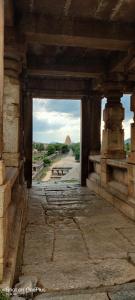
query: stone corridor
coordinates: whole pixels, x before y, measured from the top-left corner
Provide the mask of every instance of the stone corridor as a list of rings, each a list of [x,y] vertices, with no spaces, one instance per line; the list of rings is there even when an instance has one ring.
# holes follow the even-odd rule
[[[36,299],[79,299],[104,300],[109,299],[114,300],[123,299],[135,299],[135,223],[123,215],[110,204],[97,196],[86,188],[79,187],[78,185],[69,184],[35,184],[30,193],[29,210],[28,223],[26,231],[22,271],[22,275],[29,276],[36,276],[38,281],[37,285],[45,290],[46,293],[36,296]],[[128,298],[129,294],[131,298]]]

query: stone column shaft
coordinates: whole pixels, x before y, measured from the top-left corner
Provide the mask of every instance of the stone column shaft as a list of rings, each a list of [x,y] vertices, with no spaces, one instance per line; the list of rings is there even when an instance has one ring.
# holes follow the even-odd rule
[[[32,182],[32,96],[28,94],[24,98],[24,155],[25,159],[24,168],[24,173],[25,179],[27,183],[27,187],[30,188],[31,188]]]
[[[131,123],[131,152],[129,153],[128,162],[128,199],[134,203],[135,203],[135,95],[134,93],[131,97],[131,104],[130,102],[131,112],[132,110],[134,114],[133,119],[133,123]]]
[[[134,164],[135,164],[135,95],[134,93],[131,97],[131,102],[130,106],[131,108],[131,112],[132,110],[134,114],[133,119],[133,123],[131,125],[131,151],[128,158],[128,162]]]
[[[0,2],[0,159],[2,158],[3,144],[3,99],[4,81],[4,59],[3,61],[4,53],[4,1],[2,0]]]
[[[1,188],[0,197],[0,282],[2,281],[4,273],[5,261],[5,238],[6,232],[4,231],[5,227],[5,222],[3,205],[5,209],[5,199],[4,194],[5,196],[4,187],[6,186],[4,180],[5,182],[5,168],[4,163],[2,159],[3,143],[3,100],[4,80],[4,58],[3,60],[4,54],[4,1],[2,0],[0,2],[0,184]]]
[[[85,97],[82,99],[81,106],[81,185],[84,186],[86,185],[86,179],[88,178],[89,166],[89,160],[88,158],[90,154],[99,154],[101,145],[100,142],[100,135],[101,115],[101,102],[99,98],[100,97],[94,96],[96,97],[88,96],[90,97]]]

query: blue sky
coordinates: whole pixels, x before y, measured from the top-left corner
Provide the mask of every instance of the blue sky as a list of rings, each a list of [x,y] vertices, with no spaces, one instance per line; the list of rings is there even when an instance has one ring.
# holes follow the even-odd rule
[[[80,100],[57,100],[45,99],[47,100],[39,99],[34,99],[33,102],[33,140],[37,142],[49,143],[50,142],[64,142],[67,135],[71,135],[70,136],[73,142],[78,142],[80,139]],[[123,126],[125,130],[125,139],[130,138],[130,123],[132,122],[133,114],[130,110],[130,95],[126,95],[122,98],[122,102],[125,109],[125,119],[123,123]],[[102,101],[102,109],[103,109],[106,101],[104,98]],[[102,130],[104,125],[103,119],[101,123]]]

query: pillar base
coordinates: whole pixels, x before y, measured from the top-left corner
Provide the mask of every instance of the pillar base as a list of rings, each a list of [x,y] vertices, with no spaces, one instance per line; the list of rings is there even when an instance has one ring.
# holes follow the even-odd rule
[[[135,202],[135,164],[129,164],[128,167],[128,193],[129,197],[134,204]]]
[[[112,159],[125,159],[126,157],[126,152],[125,151],[121,151],[115,150],[117,151],[111,151],[111,150],[107,152],[102,152],[101,154],[101,158]]]
[[[130,152],[132,153],[129,153],[128,159],[128,163],[133,164],[135,165],[135,152]]]

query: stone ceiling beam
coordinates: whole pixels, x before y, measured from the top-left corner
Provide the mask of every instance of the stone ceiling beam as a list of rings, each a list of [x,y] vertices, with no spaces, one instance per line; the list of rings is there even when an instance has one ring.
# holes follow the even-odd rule
[[[13,0],[5,0],[4,3],[5,19],[5,25],[10,27],[11,25],[11,27],[14,26],[14,11]]]
[[[32,69],[28,69],[28,74],[34,76],[40,76],[38,77],[46,76],[57,77],[62,76],[66,78],[68,77],[79,78],[96,78],[102,73],[92,73],[90,70],[86,72],[86,70],[82,71],[78,71],[73,68],[72,70],[62,69],[64,70],[56,69],[55,67],[51,70],[46,68],[43,70]]]
[[[48,78],[42,78],[29,76],[28,78],[27,87],[28,91],[32,92],[33,97],[49,98],[64,99],[81,99],[82,96],[90,94],[91,86],[91,82],[90,80],[78,79],[69,79],[71,78],[66,79],[58,77],[56,78],[52,78],[46,77]]]
[[[64,11],[64,15],[67,17],[69,13],[70,8],[72,3],[72,0],[66,0],[65,2]]]
[[[112,14],[111,15],[111,20],[115,20],[115,19],[120,11],[122,6],[125,2],[125,0],[118,0],[116,5],[114,9],[113,10]]]
[[[134,58],[135,54],[135,48],[133,47],[132,47],[125,53],[120,53],[111,60],[110,69],[109,71],[112,72],[128,72],[129,70],[129,65],[133,58]]]
[[[43,17],[32,14],[24,15],[20,20],[20,24],[18,24],[19,30],[25,35],[27,39],[27,43],[38,43],[48,45],[64,46],[81,47],[92,49],[114,50],[127,51],[127,50],[135,40],[135,26],[128,24],[122,24],[112,22],[94,21],[74,19],[63,18],[61,19],[44,16]]]
[[[105,68],[103,62],[102,64],[100,63],[99,62],[94,64],[94,60],[93,62],[89,63],[89,65],[85,64],[85,65],[61,65],[62,64],[47,65],[43,64],[42,68],[41,66],[33,63],[32,67],[29,66],[28,69],[28,74],[34,76],[58,76],[70,77],[79,78],[96,78],[104,72],[105,72]]]

